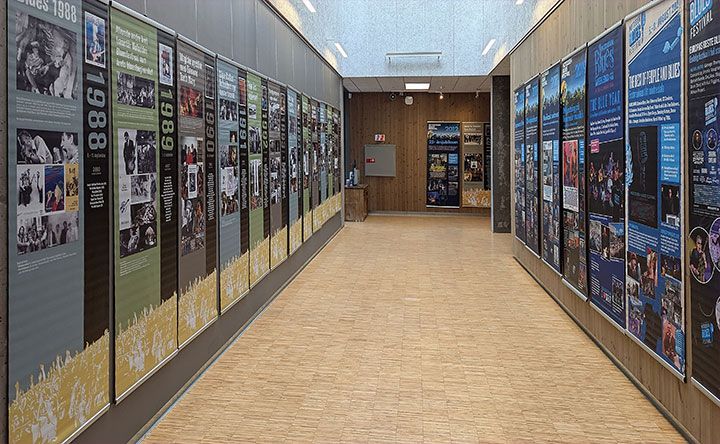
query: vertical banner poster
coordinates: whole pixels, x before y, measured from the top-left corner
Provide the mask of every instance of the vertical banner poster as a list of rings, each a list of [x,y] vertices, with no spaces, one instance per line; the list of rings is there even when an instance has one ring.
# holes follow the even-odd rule
[[[46,4],[44,8],[29,2],[8,1],[8,147],[8,311],[8,408],[9,442],[63,442],[95,417],[109,404],[109,310],[110,240],[109,155],[107,43],[107,6],[95,1],[71,1],[61,9]]]
[[[485,168],[485,141],[484,130],[485,124],[481,122],[462,122],[462,152],[463,162],[462,193],[462,207],[490,207],[490,194],[485,188],[485,174],[487,170]]]
[[[589,146],[587,182],[588,190],[589,236],[589,296],[592,303],[596,307],[620,328],[624,330],[626,316],[624,291],[625,285],[625,219],[624,197],[625,191],[625,154],[623,90],[624,84],[623,27],[619,25],[588,45],[588,81],[587,90],[588,112],[588,142]]]
[[[627,327],[632,337],[654,354],[680,377],[685,371],[684,293],[682,278],[682,158],[680,143],[683,129],[681,124],[682,112],[682,3],[678,0],[666,0],[645,9],[625,21],[627,72],[626,82],[627,122],[627,205]]]
[[[181,215],[179,273],[178,324],[178,337],[180,344],[185,344],[213,321],[217,316],[216,226],[215,177],[216,172],[215,151],[215,98],[216,80],[214,57],[184,38],[178,40],[178,82],[180,165],[180,194],[178,202]]]
[[[691,2],[688,26],[688,114],[687,119],[689,137],[687,151],[689,167],[689,246],[690,290],[692,333],[693,379],[720,402],[720,167],[718,163],[717,137],[720,126],[718,122],[718,107],[720,95],[720,71],[712,68],[720,65],[720,23],[716,20],[720,15],[720,2]]]
[[[311,192],[311,202],[313,213],[312,227],[313,233],[317,228],[317,223],[315,219],[319,219],[319,215],[314,212],[318,208],[320,201],[320,155],[319,116],[319,104],[315,99],[310,99],[310,133],[312,140],[312,146],[311,163],[312,167]]]
[[[287,117],[288,139],[287,153],[288,163],[288,200],[289,254],[293,253],[299,248],[302,243],[302,187],[301,158],[300,147],[302,139],[301,128],[301,107],[300,98],[297,92],[288,88],[287,93]]]
[[[435,207],[459,208],[460,204],[459,187],[460,122],[429,122],[427,124],[427,184],[426,207]]]
[[[326,104],[325,107],[325,123],[326,153],[327,187],[327,196],[328,200],[333,195],[334,185],[334,161],[333,163],[334,155],[334,134],[333,112],[332,107]]]
[[[240,106],[244,106],[240,99],[240,84],[239,69],[233,64],[218,57],[217,64],[217,96],[218,104],[217,143],[220,149],[217,176],[220,180],[219,255],[220,273],[220,302],[221,310],[225,310],[248,292],[249,286],[248,274],[249,270],[249,261],[247,251],[241,253],[241,237],[242,229],[240,195],[241,176],[240,171]]]
[[[319,121],[319,142],[320,152],[319,156],[320,168],[320,203],[324,203],[328,197],[328,175],[327,128],[327,108],[326,104],[321,102],[319,105],[318,123]]]
[[[542,128],[541,140],[542,152],[541,184],[542,200],[542,226],[541,257],[554,271],[561,273],[561,261],[560,257],[561,245],[561,219],[560,164],[560,64],[556,64],[540,75]]]
[[[310,100],[306,95],[302,95],[301,104],[302,163],[302,187],[303,231],[303,240],[306,241],[313,233],[312,227],[313,191],[313,173],[314,169],[313,158],[313,148],[311,114],[311,109]]]
[[[490,194],[491,186],[491,159],[492,155],[491,150],[492,139],[491,134],[491,126],[489,122],[485,122],[483,125],[484,139],[484,189],[488,191],[488,203],[487,207],[490,207],[491,203],[491,192]]]
[[[526,216],[525,220],[526,244],[538,257],[540,253],[539,234],[539,161],[538,147],[539,85],[538,79],[536,76],[526,84],[525,89],[525,171],[526,177],[525,196],[525,206]]]
[[[114,7],[111,11],[111,47],[113,99],[112,108],[114,144],[115,287],[115,390],[119,400],[144,377],[155,370],[177,349],[177,306],[176,267],[167,260],[175,260],[178,255],[174,244],[170,250],[164,237],[176,235],[176,230],[166,230],[168,226],[177,224],[177,219],[172,220],[172,212],[158,216],[161,194],[165,200],[166,188],[176,189],[174,168],[166,169],[167,159],[158,152],[175,152],[175,37],[143,20],[134,13]]]
[[[586,48],[584,47],[562,60],[561,65],[562,160],[563,208],[563,280],[580,298],[587,299],[587,263],[585,197],[585,169],[586,55]]]
[[[243,293],[249,292],[250,280],[250,180],[248,114],[248,97],[247,72],[242,69],[238,69],[238,117],[239,129],[238,138],[239,168],[240,180],[239,184],[240,214],[240,253],[243,261],[248,262],[247,269],[240,276],[241,280],[240,287],[245,289]]]
[[[263,139],[262,116],[263,98],[262,79],[253,73],[247,73],[247,105],[249,164],[249,201],[250,283],[251,287],[257,282],[269,271],[269,239],[265,234],[264,224],[265,214],[264,202],[265,198],[263,162]]]
[[[285,174],[286,165],[283,161],[287,151],[287,126],[286,121],[287,117],[286,88],[273,82],[268,82],[269,122],[269,144],[270,206],[271,239],[270,246],[270,264],[273,269],[287,258],[288,237],[286,208],[287,200],[287,190]]]
[[[524,85],[514,91],[514,108],[515,112],[514,129],[514,167],[515,189],[515,236],[524,243],[526,238],[525,233],[525,89]]]

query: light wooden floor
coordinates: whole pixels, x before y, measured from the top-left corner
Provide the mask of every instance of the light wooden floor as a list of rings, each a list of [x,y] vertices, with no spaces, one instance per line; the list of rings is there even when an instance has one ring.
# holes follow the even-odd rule
[[[684,442],[679,434],[510,256],[510,235],[490,235],[488,219],[473,217],[396,217],[372,216],[363,223],[349,223],[227,352],[220,358],[145,438],[146,443],[191,442],[434,442]]]

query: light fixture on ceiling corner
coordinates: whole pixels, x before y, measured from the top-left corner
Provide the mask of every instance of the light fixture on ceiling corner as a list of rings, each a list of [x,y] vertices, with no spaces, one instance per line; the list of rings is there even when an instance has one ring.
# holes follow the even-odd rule
[[[489,40],[484,49],[482,52],[483,57],[484,56],[490,51],[494,44],[495,44],[496,40],[494,37],[493,39]]]
[[[516,0],[515,5],[522,5],[524,2],[524,0]]]
[[[313,5],[310,1],[311,0],[302,0],[305,6],[311,13],[315,13],[316,11],[315,7]]]
[[[343,57],[343,58],[347,58],[348,57],[347,54],[342,46],[339,42],[335,42],[335,46],[338,51]]]
[[[440,96],[439,94],[439,99],[442,100],[444,99],[444,95],[442,91],[442,87],[441,86]]]
[[[429,82],[406,82],[404,83],[406,91],[407,90],[427,90],[431,87]]]

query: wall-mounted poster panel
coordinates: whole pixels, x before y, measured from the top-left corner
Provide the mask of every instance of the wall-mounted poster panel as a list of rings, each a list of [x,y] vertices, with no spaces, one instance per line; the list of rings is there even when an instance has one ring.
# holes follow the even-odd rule
[[[312,226],[313,210],[313,185],[314,157],[311,110],[310,100],[308,96],[302,94],[301,103],[302,153],[302,194],[303,224],[303,240],[306,242],[313,233]]]
[[[716,19],[720,14],[720,2],[693,2],[698,8],[692,9],[686,26],[691,30],[688,36],[688,114],[687,118],[689,139],[686,153],[689,161],[689,192],[690,217],[688,227],[689,242],[692,248],[688,248],[687,259],[690,265],[691,305],[692,332],[693,380],[698,383],[720,403],[720,168],[718,164],[717,136],[720,129],[718,121],[718,108],[720,92],[720,72],[712,67],[720,65],[720,24]]]
[[[178,60],[178,83],[180,166],[180,194],[178,203],[181,213],[181,226],[179,244],[180,255],[179,263],[178,336],[180,344],[186,343],[213,321],[217,316],[217,279],[216,264],[217,242],[216,214],[215,109],[215,97],[216,81],[214,56],[184,39],[179,39],[177,44]]]
[[[110,203],[109,189],[110,169],[108,111],[109,107],[106,38],[109,27],[107,6],[99,2],[70,0],[63,9],[50,7],[40,8],[29,2],[8,1],[8,151],[8,265],[9,291],[8,360],[9,442],[62,442],[90,421],[109,404],[109,397]]]
[[[564,59],[561,65],[562,165],[563,189],[563,267],[563,281],[582,299],[587,299],[587,258],[586,235],[585,194],[585,144],[586,80],[586,48],[584,47]]]
[[[556,64],[541,74],[540,80],[542,113],[542,166],[541,170],[542,214],[542,228],[541,255],[544,261],[554,270],[559,273],[561,272],[561,228],[560,157],[560,64]]]
[[[485,137],[484,132],[486,123],[480,122],[462,122],[462,155],[463,161],[462,192],[462,207],[490,207],[490,194],[485,188],[486,163],[485,160]]]
[[[250,206],[249,217],[250,263],[250,285],[252,286],[260,280],[269,270],[269,237],[265,235],[265,193],[263,160],[266,140],[263,140],[263,83],[260,77],[252,73],[247,73],[248,114],[248,138],[249,160],[249,202]]]
[[[534,77],[525,85],[525,172],[526,176],[525,195],[525,220],[526,244],[538,257],[540,253],[539,232],[539,157],[538,148],[539,84],[538,77]]]
[[[270,258],[271,268],[274,268],[287,258],[288,250],[287,207],[288,197],[287,199],[286,165],[285,159],[287,154],[287,91],[285,87],[272,82],[268,82],[269,120],[269,158],[271,239],[270,246],[271,251]]]
[[[483,126],[484,138],[484,189],[487,190],[488,199],[488,203],[487,207],[490,207],[491,203],[491,192],[490,194],[491,186],[491,146],[492,142],[491,131],[491,126],[489,122],[485,122]]]
[[[242,118],[245,119],[245,90],[240,91],[241,79],[238,67],[231,62],[218,56],[217,65],[217,94],[218,106],[217,141],[219,148],[219,159],[216,177],[220,178],[219,254],[220,274],[220,298],[221,310],[225,310],[249,291],[249,258],[246,250],[241,253],[241,234],[243,230],[240,189],[242,183],[240,169],[240,150],[247,150],[246,139],[246,122],[240,123],[242,107]]]
[[[176,108],[175,37],[150,24],[128,10],[115,8],[111,9],[112,111],[114,148],[115,284],[115,390],[119,399],[144,377],[161,365],[177,349],[177,227],[177,213],[167,210],[175,196],[167,190],[177,190],[177,171],[172,165],[176,165]]]
[[[460,122],[427,122],[427,191],[426,206],[435,207],[458,208],[460,203],[459,188],[460,126]]]
[[[683,376],[685,368],[684,292],[682,278],[682,152],[679,146],[683,130],[681,121],[682,85],[682,3],[678,0],[668,0],[656,3],[625,21],[626,41],[625,50],[627,63],[626,91],[628,152],[626,156],[627,166],[627,268],[626,285],[628,318],[627,326],[632,338],[645,347],[678,376]]]
[[[338,194],[341,192],[343,183],[340,164],[341,156],[341,117],[339,109],[333,109],[333,131],[334,141],[333,152],[334,166],[333,164],[334,172],[334,189],[333,194]],[[341,210],[338,206],[337,211]]]
[[[299,248],[302,243],[302,214],[303,210],[302,201],[302,163],[301,148],[302,144],[301,99],[297,92],[289,88],[287,89],[287,110],[288,144],[287,148],[288,168],[288,200],[289,254],[293,253]]]
[[[625,156],[623,88],[624,82],[623,27],[619,25],[588,45],[588,133],[589,143],[588,166],[589,259],[589,296],[592,303],[596,307],[620,328],[624,329],[626,316],[624,291],[625,285],[625,220],[624,196]]]
[[[318,121],[319,125],[319,150],[320,178],[320,204],[326,201],[328,197],[328,161],[327,128],[327,108],[326,104],[321,102],[319,105]]]
[[[312,167],[311,174],[311,203],[313,211],[319,206],[320,200],[320,172],[321,168],[320,161],[320,140],[319,117],[319,102],[311,98],[310,103],[310,135],[312,139],[312,158],[311,163]],[[317,224],[314,217],[312,223],[313,232],[316,230]]]
[[[526,236],[525,231],[525,89],[524,85],[514,91],[514,108],[515,112],[514,129],[514,168],[515,190],[515,236],[525,243]]]

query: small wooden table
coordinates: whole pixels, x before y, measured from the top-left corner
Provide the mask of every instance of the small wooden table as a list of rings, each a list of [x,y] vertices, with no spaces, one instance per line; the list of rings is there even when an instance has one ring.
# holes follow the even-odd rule
[[[366,218],[368,213],[368,184],[363,184],[355,186],[345,186],[345,221],[363,222]]]

